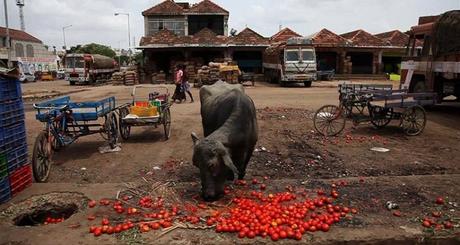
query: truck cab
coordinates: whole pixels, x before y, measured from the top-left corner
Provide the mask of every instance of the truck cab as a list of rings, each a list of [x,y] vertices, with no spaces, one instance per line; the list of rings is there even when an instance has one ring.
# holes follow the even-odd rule
[[[292,44],[288,41],[287,45],[284,51],[284,64],[283,75],[281,81],[285,83],[289,83],[296,82],[294,83],[302,82],[306,83],[306,86],[311,86],[312,81],[316,80],[317,67],[316,66],[316,56],[315,51],[313,46],[307,45],[302,45]],[[292,39],[289,40],[292,41]]]
[[[278,43],[274,43],[269,47],[268,47],[264,53],[264,74],[266,81],[280,83],[281,87],[289,83],[304,83],[305,87],[310,87],[313,81],[317,80],[317,72],[316,55],[314,47],[310,38],[298,37],[288,39],[286,42]]]
[[[438,102],[445,100],[460,100],[460,40],[458,34],[460,31],[460,10],[453,10],[445,13],[439,16],[430,16],[420,17],[418,25],[411,28],[409,32],[410,37],[407,47],[406,57],[403,58],[401,66],[401,80],[400,85],[401,89],[407,89],[411,92],[434,92],[438,94]]]

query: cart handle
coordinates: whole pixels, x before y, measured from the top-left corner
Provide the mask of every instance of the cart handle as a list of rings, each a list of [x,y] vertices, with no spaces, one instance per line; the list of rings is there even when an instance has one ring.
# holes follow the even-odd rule
[[[69,105],[57,106],[38,106],[38,105],[34,103],[33,106],[34,109],[38,109],[39,110],[43,109],[46,110],[57,109],[61,110],[65,109],[69,107]]]
[[[133,88],[133,90],[131,96],[134,97],[136,93],[135,92],[137,88],[154,88],[165,89],[167,94],[169,94],[169,89],[165,86],[148,85],[135,85]]]

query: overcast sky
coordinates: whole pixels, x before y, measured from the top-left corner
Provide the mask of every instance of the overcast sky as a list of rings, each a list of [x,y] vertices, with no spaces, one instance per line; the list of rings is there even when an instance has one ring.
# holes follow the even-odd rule
[[[460,9],[460,0],[214,0],[230,12],[230,20],[229,27],[240,31],[247,26],[265,36],[271,36],[279,30],[279,26],[289,27],[303,35],[309,35],[318,31],[323,28],[327,28],[339,34],[359,29],[363,29],[372,33],[378,33],[396,29],[405,31],[416,24],[419,16],[428,15],[436,15],[451,9]],[[114,16],[115,12],[131,13],[131,40],[134,36],[138,45],[140,37],[144,35],[144,28],[142,11],[162,1],[159,0],[25,0],[25,17],[26,31],[43,41],[46,45],[63,47],[62,27],[68,25],[74,25],[66,31],[67,46],[94,42],[109,45],[115,48],[128,46],[127,21],[127,16]],[[10,27],[19,29],[19,12],[14,0],[7,0],[8,4]],[[1,25],[5,26],[4,13],[2,9],[1,14]]]

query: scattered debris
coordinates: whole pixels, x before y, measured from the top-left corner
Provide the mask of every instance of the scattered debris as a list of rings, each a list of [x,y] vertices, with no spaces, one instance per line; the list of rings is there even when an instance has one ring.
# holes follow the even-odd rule
[[[372,151],[384,153],[389,152],[390,150],[386,148],[378,147],[374,147],[370,149]]]
[[[110,153],[120,152],[121,150],[121,146],[119,143],[118,145],[113,148],[113,149],[109,146],[108,145],[99,147],[98,149],[101,154]]]

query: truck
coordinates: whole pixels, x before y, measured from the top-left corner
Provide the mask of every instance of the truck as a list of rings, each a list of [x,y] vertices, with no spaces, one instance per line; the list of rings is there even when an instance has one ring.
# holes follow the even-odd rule
[[[307,87],[311,87],[313,81],[317,80],[317,69],[315,49],[311,38],[301,37],[293,37],[284,42],[272,43],[265,51],[263,55],[263,65],[265,81],[273,83],[279,83],[281,86],[285,86],[289,83],[303,83]]]
[[[438,16],[428,16],[420,17],[418,25],[411,28],[409,32],[409,41],[407,48],[406,56],[402,58],[401,69],[401,76],[400,85],[401,89],[406,89],[412,92],[433,92],[437,94],[437,102],[440,103],[444,101],[460,101],[460,95],[460,10],[453,10]]]
[[[92,84],[100,82],[104,80],[110,79],[113,73],[119,70],[119,66],[115,60],[109,57],[97,54],[66,54],[63,62],[65,73],[65,79],[69,81],[70,85],[81,84]]]

